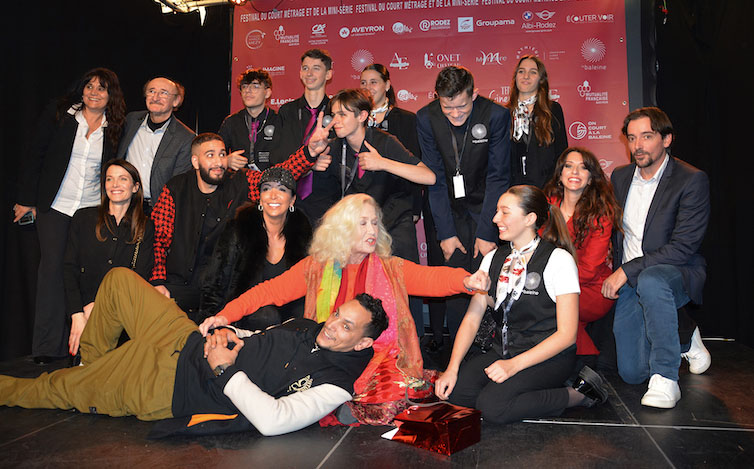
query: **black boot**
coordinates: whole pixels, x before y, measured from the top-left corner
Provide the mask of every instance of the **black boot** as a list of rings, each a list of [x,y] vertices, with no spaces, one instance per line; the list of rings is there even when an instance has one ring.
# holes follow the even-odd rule
[[[606,402],[608,397],[608,391],[600,375],[596,372],[587,366],[584,366],[578,374],[579,378],[573,385],[574,389],[586,397],[582,405],[586,407],[591,407]]]

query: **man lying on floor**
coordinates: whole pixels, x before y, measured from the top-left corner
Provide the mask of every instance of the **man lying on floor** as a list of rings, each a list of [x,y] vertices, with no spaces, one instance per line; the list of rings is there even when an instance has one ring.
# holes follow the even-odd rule
[[[263,332],[218,329],[205,341],[194,322],[188,319],[172,300],[162,295],[135,273],[125,268],[115,268],[105,277],[96,296],[94,310],[81,338],[82,366],[45,373],[34,380],[0,376],[0,405],[34,408],[75,408],[82,412],[105,414],[113,416],[134,415],[145,421],[199,414],[232,414],[240,412],[262,435],[276,435],[294,431],[312,424],[352,398],[353,385],[373,356],[372,343],[387,327],[388,320],[380,301],[365,293],[344,304],[323,324],[304,319],[295,319]],[[124,329],[131,339],[116,349],[118,339]]]

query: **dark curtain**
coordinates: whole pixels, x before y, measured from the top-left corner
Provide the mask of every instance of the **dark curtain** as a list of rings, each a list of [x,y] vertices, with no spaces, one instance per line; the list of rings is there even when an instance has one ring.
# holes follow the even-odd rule
[[[26,152],[36,120],[47,102],[64,94],[74,80],[90,69],[99,66],[110,68],[118,74],[129,111],[145,109],[142,87],[151,76],[164,75],[180,81],[186,88],[186,100],[176,115],[192,129],[199,131],[216,131],[229,108],[231,7],[208,7],[204,26],[200,25],[199,14],[162,15],[158,4],[151,0],[113,0],[109,1],[80,0],[73,2],[13,2],[3,9],[2,25],[3,62],[0,86],[3,124],[0,128],[3,185],[0,194],[0,213],[5,214],[0,223],[0,283],[2,290],[0,316],[0,360],[30,354],[36,272],[39,255],[35,229],[15,226],[10,222],[17,174]]]
[[[751,233],[752,191],[752,137],[754,130],[751,112],[754,108],[752,72],[754,29],[754,7],[749,0],[719,0],[713,1],[670,0],[648,2],[654,6],[654,26],[656,34],[657,80],[657,100],[659,107],[666,111],[674,125],[676,136],[671,153],[705,171],[710,177],[712,213],[703,250],[708,263],[704,305],[692,312],[705,336],[718,335],[739,340],[749,345],[754,345],[754,312],[746,292],[753,289]],[[667,6],[667,16],[660,10],[664,2]]]

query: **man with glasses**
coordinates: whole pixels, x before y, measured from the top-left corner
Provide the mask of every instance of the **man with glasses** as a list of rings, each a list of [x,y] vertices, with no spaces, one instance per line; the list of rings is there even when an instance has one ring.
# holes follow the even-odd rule
[[[283,159],[274,157],[276,149],[280,143],[281,128],[280,119],[275,111],[265,105],[272,93],[272,81],[268,72],[261,69],[249,69],[239,75],[237,79],[237,83],[244,106],[240,111],[225,118],[218,132],[223,138],[227,146],[229,169],[236,170],[245,167],[262,171],[281,162],[288,155],[283,155]]]
[[[119,145],[117,156],[131,162],[139,171],[143,184],[145,201],[152,207],[162,188],[170,178],[191,169],[191,143],[195,133],[173,115],[183,102],[185,94],[184,87],[174,80],[162,77],[157,77],[145,83],[144,90],[147,110],[132,112],[127,115],[124,133]]]

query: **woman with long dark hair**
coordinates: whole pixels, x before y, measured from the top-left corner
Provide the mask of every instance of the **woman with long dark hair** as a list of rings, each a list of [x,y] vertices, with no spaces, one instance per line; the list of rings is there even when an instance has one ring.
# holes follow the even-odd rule
[[[598,374],[586,367],[581,371],[577,389],[563,386],[575,364],[579,296],[578,273],[573,256],[574,250],[564,221],[557,207],[550,205],[541,189],[528,185],[512,187],[500,197],[493,221],[498,227],[502,245],[485,256],[480,267],[481,271],[489,272],[492,283],[488,293],[478,293],[474,295],[457,334],[448,368],[435,384],[435,393],[455,404],[478,408],[486,421],[508,423],[530,418],[558,415],[567,407],[579,405],[591,406],[608,398]],[[475,341],[487,353],[476,353],[470,360],[462,361]],[[537,234],[542,229],[542,238]]]
[[[128,267],[135,271],[146,280],[151,272],[153,261],[152,249],[154,234],[153,224],[143,211],[143,190],[138,170],[126,160],[117,159],[108,161],[103,167],[101,181],[101,202],[99,206],[79,209],[73,216],[68,236],[68,243],[65,255],[63,280],[65,285],[66,309],[71,318],[71,330],[69,336],[69,354],[77,355],[80,337],[92,311],[96,294],[102,279],[113,267]]]
[[[78,80],[69,93],[47,108],[40,118],[29,152],[22,165],[16,204],[14,206],[14,222],[25,216],[36,217],[40,249],[32,354],[38,364],[66,354],[66,335],[65,295],[63,285],[63,261],[71,219],[77,209],[98,205],[100,201],[100,171],[103,164],[115,156],[125,117],[125,105],[117,74],[105,68],[96,68],[88,72]]]
[[[519,60],[512,79],[510,100],[507,106],[511,112],[512,124],[511,167],[511,185],[529,184],[542,188],[552,175],[556,159],[568,145],[563,110],[559,103],[551,100],[549,94],[549,78],[544,64],[537,56],[525,55]]]
[[[620,229],[622,215],[611,185],[594,154],[585,148],[568,147],[559,158],[552,178],[546,185],[544,191],[548,198],[549,203],[558,206],[566,221],[571,240],[576,248],[579,282],[581,290],[579,302],[579,325],[577,339],[577,355],[595,355],[599,353],[585,329],[587,324],[603,317],[613,305],[614,301],[606,298],[601,294],[601,288],[604,280],[613,272],[608,265],[610,248],[610,241],[613,230]]]

